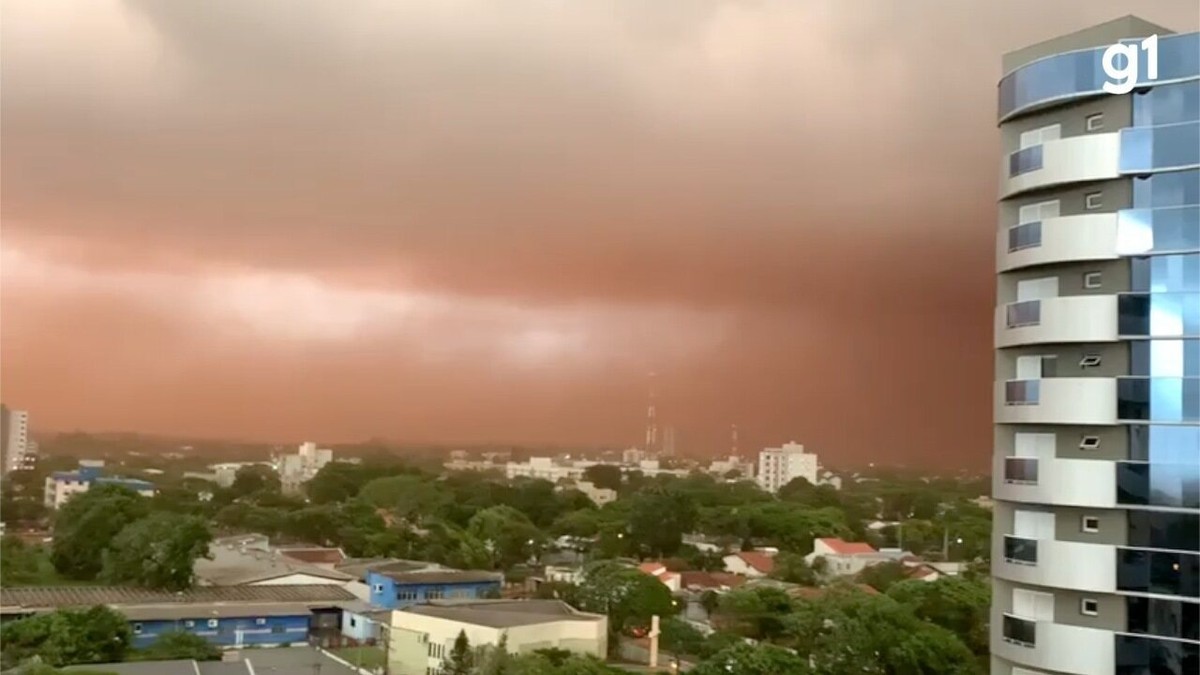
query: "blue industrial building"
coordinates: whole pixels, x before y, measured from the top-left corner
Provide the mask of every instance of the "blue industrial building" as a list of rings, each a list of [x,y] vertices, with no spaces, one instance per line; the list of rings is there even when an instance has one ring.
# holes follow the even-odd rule
[[[402,562],[366,570],[365,580],[369,587],[371,605],[386,609],[397,609],[431,600],[450,599],[480,599],[499,596],[503,577],[498,573],[483,571],[466,571],[434,568],[418,563]]]
[[[132,647],[147,648],[165,633],[180,632],[197,635],[220,647],[273,646],[314,641],[325,642],[340,640],[342,616],[346,610],[362,612],[365,605],[341,585],[268,585],[263,586],[198,587],[180,594],[121,587],[49,587],[0,589],[0,618],[6,622],[59,609],[80,609],[97,605],[106,605],[127,617],[133,635]]]

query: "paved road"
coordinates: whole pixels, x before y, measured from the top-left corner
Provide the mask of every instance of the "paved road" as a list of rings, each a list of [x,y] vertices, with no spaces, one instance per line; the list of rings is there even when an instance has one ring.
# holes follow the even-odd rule
[[[288,647],[242,651],[242,660],[250,662],[256,675],[357,675],[356,671],[340,664],[309,647]]]

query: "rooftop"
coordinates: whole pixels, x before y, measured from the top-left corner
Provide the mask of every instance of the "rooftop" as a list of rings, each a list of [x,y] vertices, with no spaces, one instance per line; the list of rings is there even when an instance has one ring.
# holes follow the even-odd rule
[[[560,621],[596,621],[605,618],[601,615],[578,612],[561,600],[469,600],[465,601],[434,601],[430,603],[411,606],[397,612],[423,615],[486,627],[505,628],[534,625]]]
[[[387,570],[374,569],[370,571],[389,578],[398,583],[405,584],[452,583],[472,583],[492,581],[502,581],[502,573],[480,570],[428,569],[412,571]]]
[[[319,673],[323,675],[354,675],[355,671],[309,647],[278,647],[280,648],[247,650],[238,653],[240,660],[199,662],[190,660],[131,662],[72,666],[65,668],[66,672],[82,675],[91,672],[115,673],[119,675],[252,675],[306,673]]]
[[[821,538],[818,540],[837,554],[845,555],[866,554],[873,554],[878,553],[871,545],[864,542],[847,542],[839,538]]]
[[[221,543],[215,542],[210,546],[211,559],[199,558],[195,564],[196,577],[208,584],[219,586],[239,585],[296,574],[328,579],[330,583],[342,583],[355,580],[353,575],[316,566],[290,557],[279,551],[266,551],[251,544],[245,548],[226,540]]]
[[[772,557],[766,553],[758,551],[744,551],[734,554],[745,562],[750,567],[764,574],[768,574],[774,569],[774,561]]]
[[[345,556],[340,548],[310,547],[285,547],[276,549],[284,556],[302,562],[312,564],[331,564],[335,565],[345,560]]]
[[[338,603],[358,600],[352,593],[339,585],[271,585],[267,586],[219,586],[199,587],[177,593],[128,587],[81,586],[65,587],[12,587],[0,588],[0,613],[17,613],[66,607],[84,607],[96,605],[160,605],[184,603],[283,603],[292,602],[315,603]]]

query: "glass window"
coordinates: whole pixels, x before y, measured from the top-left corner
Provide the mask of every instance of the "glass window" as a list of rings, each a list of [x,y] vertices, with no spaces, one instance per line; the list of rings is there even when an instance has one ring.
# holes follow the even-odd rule
[[[1135,94],[1133,98],[1133,126],[1147,126],[1164,125],[1192,121],[1200,119],[1200,80],[1159,86],[1142,93]]]
[[[1005,401],[1007,405],[1035,405],[1039,402],[1040,384],[1039,380],[1017,380],[1006,382],[1006,397]]]
[[[1035,145],[1010,154],[1009,159],[1009,176],[1013,177],[1043,168],[1043,145]]]
[[[1161,292],[1200,291],[1200,253],[1165,255],[1146,257],[1135,257],[1130,259],[1131,279],[1131,289],[1135,291],[1156,293]]]
[[[1012,328],[1025,326],[1038,325],[1040,322],[1040,300],[1030,300],[1008,304],[1006,310],[1006,319],[1007,327]]]
[[[1200,555],[1192,553],[1158,551],[1118,548],[1117,586],[1119,590],[1196,598],[1200,598]]]
[[[1131,509],[1128,513],[1128,540],[1130,546],[1149,548],[1186,551],[1200,551],[1200,514],[1190,513],[1139,510]],[[1160,504],[1164,506],[1175,506],[1175,504]],[[1162,501],[1170,501],[1165,496]]]
[[[1120,419],[1162,422],[1200,422],[1200,378],[1185,378],[1155,377],[1151,378],[1118,378],[1117,386],[1118,402],[1118,415]]]
[[[1004,615],[1003,620],[1002,633],[1005,640],[1014,643],[1032,647],[1036,645],[1036,622],[1029,620],[1007,615]]]
[[[1129,430],[1129,456],[1131,460],[1148,461],[1156,463],[1177,464],[1200,464],[1200,426],[1166,425],[1130,425]]]
[[[1200,207],[1194,206],[1168,207],[1124,210],[1118,212],[1117,252],[1122,255],[1134,255],[1148,253],[1200,250]],[[1012,241],[1012,235],[1010,230],[1010,246]],[[1200,182],[1200,175],[1195,178]]]
[[[1036,458],[1016,457],[1009,457],[1005,459],[1005,472],[1004,477],[1006,482],[1012,483],[1029,484],[1037,484],[1038,480],[1038,461]]]
[[[1153,340],[1135,340],[1130,342],[1130,374],[1135,376],[1156,377],[1200,377],[1200,339],[1157,339]]]
[[[1173,675],[1177,673],[1193,673],[1200,672],[1200,644],[1128,635],[1116,634],[1115,639],[1115,675]]]
[[[1038,558],[1038,544],[1037,540],[1006,535],[1003,540],[1004,544],[1004,557],[1007,562],[1030,565],[1036,565]]]
[[[1007,74],[999,83],[999,115],[1001,119],[1041,104],[1100,93],[1108,78],[1103,70],[1102,57],[1105,47],[1065,53],[1034,61]],[[1194,76],[1200,71],[1200,34],[1160,35],[1158,42],[1158,81],[1167,82]],[[1147,81],[1147,58],[1139,60],[1139,82]]]
[[[1158,174],[1147,177],[1141,177],[1134,180],[1134,206],[1138,208],[1154,208],[1196,205],[1200,204],[1200,170],[1191,170]]]
[[[1120,146],[1119,169],[1121,173],[1141,173],[1162,170],[1173,170],[1200,166],[1200,121],[1154,127],[1136,127],[1123,129],[1120,134]],[[1010,176],[1013,161],[1010,157]]]
[[[1200,640],[1200,604],[1155,598],[1135,597],[1128,597],[1126,601],[1127,605],[1127,620],[1128,632],[1194,640]]]
[[[1020,225],[1013,227],[1008,230],[1008,248],[1009,252],[1014,252],[1023,249],[1037,247],[1041,245],[1042,239],[1042,225],[1040,221]]]
[[[1144,336],[1177,337],[1200,335],[1200,293],[1190,292],[1172,292],[1151,294],[1131,293],[1118,295],[1118,331],[1123,336]]]

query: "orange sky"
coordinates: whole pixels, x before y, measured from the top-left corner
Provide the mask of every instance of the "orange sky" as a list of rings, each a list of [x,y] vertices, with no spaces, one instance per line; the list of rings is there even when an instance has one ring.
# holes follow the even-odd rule
[[[729,423],[738,423],[747,448],[795,439],[836,463],[884,460],[983,466],[990,455],[991,306],[996,175],[995,90],[1001,52],[1130,12],[1181,30],[1194,30],[1200,18],[1194,1],[1013,1],[1004,3],[666,0],[653,3],[325,2],[212,0],[202,3],[102,0],[86,3],[4,0],[2,28],[3,202],[1,386],[5,403],[31,411],[36,429],[126,430],[245,439],[351,441],[375,436],[414,441],[491,441],[630,444],[640,440],[647,371],[660,373],[660,418],[675,427],[684,452],[724,450]]]

